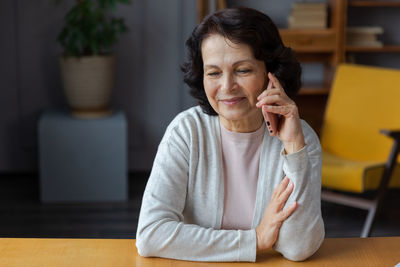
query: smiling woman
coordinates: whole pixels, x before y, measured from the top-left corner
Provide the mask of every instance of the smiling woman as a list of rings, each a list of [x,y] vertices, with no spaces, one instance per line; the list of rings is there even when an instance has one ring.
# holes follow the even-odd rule
[[[189,51],[188,61],[182,67],[185,82],[190,86],[192,95],[199,101],[199,106],[191,108],[181,113],[170,123],[159,146],[152,170],[143,198],[136,237],[138,252],[143,256],[153,256],[196,261],[255,261],[258,252],[271,247],[288,259],[297,261],[306,259],[318,249],[324,237],[324,228],[320,207],[321,149],[318,138],[309,125],[300,119],[297,107],[291,98],[300,88],[300,66],[291,49],[284,46],[277,29],[268,16],[256,10],[245,8],[224,9],[207,17],[197,26],[186,43]],[[271,115],[280,118],[275,132],[269,132]]]
[[[236,44],[219,34],[212,34],[202,42],[202,53],[204,65],[204,86],[208,101],[220,118],[222,123],[228,130],[236,132],[252,132],[260,128],[263,121],[263,117],[260,111],[256,106],[257,98],[266,87],[266,81],[267,71],[263,61],[255,59],[250,46],[240,43]]]

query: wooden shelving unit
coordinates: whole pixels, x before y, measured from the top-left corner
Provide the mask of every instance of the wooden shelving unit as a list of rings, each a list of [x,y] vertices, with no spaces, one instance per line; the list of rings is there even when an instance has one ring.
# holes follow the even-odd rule
[[[400,7],[400,2],[396,1],[349,1],[348,5],[352,7]]]
[[[345,60],[345,56],[344,39],[346,19],[345,14],[347,2],[346,0],[329,0],[328,4],[330,16],[329,28],[325,29],[280,29],[280,33],[284,43],[292,48],[297,54],[299,61],[307,63],[323,63],[325,67],[325,76],[322,84],[311,84],[313,85],[304,84],[299,93],[300,99],[310,95],[327,96],[329,93],[330,86],[334,71],[337,65]],[[318,119],[318,124],[322,123],[322,118]]]
[[[319,95],[324,96],[329,94],[330,88],[328,87],[322,87],[322,86],[318,84],[312,85],[313,84],[309,85],[305,84],[299,93],[300,96],[305,95]]]
[[[345,49],[346,53],[400,53],[400,45],[385,44],[383,47],[371,47],[355,46],[345,45]],[[399,8],[400,12],[400,1],[377,1],[379,0],[371,1],[349,0],[348,5],[349,7],[366,8],[378,8],[382,7]]]
[[[335,29],[309,29],[311,30],[303,29],[280,29],[280,34],[282,38],[285,43],[290,46],[298,53],[309,53],[313,54],[318,53],[334,53],[336,49],[335,42],[336,37],[337,33]]]
[[[382,47],[372,47],[354,46],[346,46],[345,50],[347,51],[345,52],[361,52],[386,53],[396,53],[400,52],[400,45],[385,45]]]

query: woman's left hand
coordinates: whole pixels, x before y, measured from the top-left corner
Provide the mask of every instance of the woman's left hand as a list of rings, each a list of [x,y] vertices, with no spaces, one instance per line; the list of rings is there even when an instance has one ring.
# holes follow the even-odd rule
[[[277,135],[278,137],[284,145],[286,154],[290,154],[299,150],[305,146],[305,142],[300,120],[298,109],[294,101],[289,98],[286,94],[278,79],[271,73],[268,73],[269,82],[267,89],[262,92],[258,97],[257,107],[262,108],[263,115],[268,112],[281,115],[277,131]]]

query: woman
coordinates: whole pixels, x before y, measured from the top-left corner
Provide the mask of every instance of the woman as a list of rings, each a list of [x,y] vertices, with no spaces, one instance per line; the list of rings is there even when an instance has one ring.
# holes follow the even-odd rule
[[[189,51],[189,61],[183,65],[184,80],[191,88],[191,93],[199,102],[199,106],[191,108],[179,114],[168,127],[159,147],[144,195],[139,219],[136,244],[140,255],[199,261],[255,261],[258,252],[272,247],[288,259],[296,261],[303,260],[310,256],[318,249],[324,238],[324,228],[320,208],[321,149],[318,138],[310,126],[300,120],[296,104],[289,98],[299,91],[301,68],[292,51],[284,46],[275,25],[266,14],[247,8],[235,8],[221,11],[206,17],[195,29],[186,43]],[[281,116],[276,134],[269,135],[263,118],[267,113]]]

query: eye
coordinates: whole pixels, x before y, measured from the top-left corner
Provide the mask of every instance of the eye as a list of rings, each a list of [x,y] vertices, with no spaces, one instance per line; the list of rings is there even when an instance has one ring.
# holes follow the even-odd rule
[[[220,73],[221,72],[217,72],[215,71],[213,72],[209,72],[208,71],[207,76],[214,77],[218,76]]]
[[[239,69],[236,71],[240,74],[246,74],[251,72],[251,70],[249,69]]]

